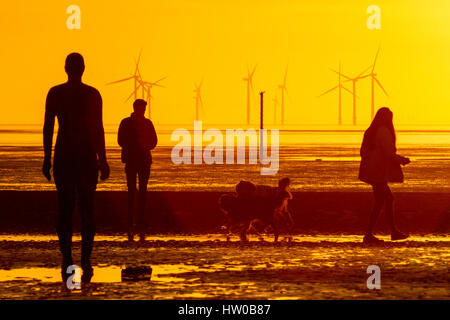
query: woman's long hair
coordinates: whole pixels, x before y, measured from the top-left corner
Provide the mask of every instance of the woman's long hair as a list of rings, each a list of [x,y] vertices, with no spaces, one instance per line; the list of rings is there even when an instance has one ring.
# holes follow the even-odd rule
[[[375,148],[376,140],[376,135],[379,128],[384,126],[391,132],[393,140],[395,147],[396,141],[396,137],[395,130],[393,124],[393,114],[391,110],[386,107],[381,107],[377,112],[370,126],[365,132],[363,141],[361,149],[361,153],[364,150],[370,150]]]

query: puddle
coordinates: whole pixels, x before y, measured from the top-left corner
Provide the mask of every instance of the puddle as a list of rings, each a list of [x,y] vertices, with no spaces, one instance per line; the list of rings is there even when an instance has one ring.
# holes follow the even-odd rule
[[[17,280],[30,282],[34,281],[47,282],[61,282],[61,274],[59,268],[43,268],[37,267],[35,268],[18,268],[6,270],[0,269],[0,282]],[[173,275],[187,272],[200,271],[205,272],[205,268],[200,268],[196,266],[189,266],[182,264],[174,264],[172,265],[152,265],[152,272],[151,281],[164,282],[186,281],[181,277],[174,277]],[[117,283],[121,282],[121,273],[122,267],[116,266],[110,266],[106,267],[94,267],[94,275],[91,281],[93,283]]]
[[[60,257],[56,235],[2,234],[0,238],[0,299],[76,299],[81,298],[120,299],[281,299],[369,299],[376,298],[399,299],[450,299],[450,252],[450,237],[440,236],[412,236],[411,241],[380,247],[368,247],[361,245],[361,235],[298,235],[294,237],[295,245],[272,245],[270,237],[260,246],[256,237],[251,239],[254,244],[242,246],[238,243],[226,246],[223,234],[200,235],[151,235],[146,246],[123,244],[127,240],[121,235],[98,235],[93,255],[94,275],[92,279],[93,286],[87,286],[76,296],[64,292],[59,267]],[[151,281],[121,282],[121,271],[127,265],[152,266]],[[367,268],[371,265],[379,265],[382,271],[382,291],[377,293],[367,289]],[[80,243],[74,245],[74,257],[80,257]],[[222,241],[215,246],[214,240]],[[77,234],[75,241],[81,239]],[[388,236],[380,237],[387,240]]]

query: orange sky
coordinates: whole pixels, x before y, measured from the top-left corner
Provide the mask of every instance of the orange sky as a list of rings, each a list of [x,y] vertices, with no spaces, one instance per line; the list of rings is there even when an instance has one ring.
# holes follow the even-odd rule
[[[86,63],[85,82],[99,89],[104,100],[104,123],[115,124],[131,112],[131,100],[125,105],[124,100],[132,91],[132,82],[107,87],[107,82],[126,77],[134,71],[134,60],[143,48],[141,71],[144,78],[150,81],[166,76],[165,87],[153,89],[153,121],[163,124],[192,124],[194,117],[194,83],[204,79],[203,94],[205,113],[201,118],[207,123],[246,123],[246,84],[242,79],[246,74],[247,65],[258,65],[255,73],[252,123],[258,124],[258,90],[266,90],[266,123],[273,122],[273,98],[281,95],[276,86],[282,82],[285,66],[290,63],[287,83],[289,94],[286,103],[286,124],[337,124],[337,92],[318,98],[319,94],[335,85],[338,79],[328,68],[337,68],[340,59],[344,73],[355,75],[371,64],[379,44],[381,48],[376,70],[380,80],[390,95],[389,100],[376,88],[376,105],[389,105],[394,111],[397,124],[448,125],[450,121],[450,79],[450,1],[436,0],[431,3],[423,0],[369,1],[358,0],[288,1],[247,0],[213,1],[202,0],[126,1],[18,1],[3,3],[0,33],[3,42],[0,58],[3,111],[0,124],[42,123],[46,93],[51,86],[66,80],[63,68],[65,56],[72,51],[83,53]],[[370,120],[370,82],[365,80],[358,83],[358,122],[365,126]],[[66,7],[76,3],[81,9],[81,30],[68,30],[66,26]],[[381,7],[381,30],[368,30],[366,8],[373,3]],[[343,124],[352,124],[352,102],[350,94],[343,94]]]

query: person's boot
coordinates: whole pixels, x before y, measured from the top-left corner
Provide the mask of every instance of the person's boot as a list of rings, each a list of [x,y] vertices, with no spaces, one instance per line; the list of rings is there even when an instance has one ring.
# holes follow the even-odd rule
[[[363,239],[363,243],[366,244],[380,244],[384,243],[384,241],[375,237],[374,235],[370,234],[366,234]]]
[[[90,282],[93,275],[93,268],[92,268],[90,259],[92,251],[93,245],[93,237],[89,239],[90,240],[86,239],[82,246],[81,263],[81,267],[83,272],[81,278],[81,282],[84,283],[88,283]],[[84,239],[85,238],[87,238],[85,235]]]
[[[91,265],[89,264],[87,265],[82,266],[82,270],[83,272],[81,278],[82,283],[90,283],[94,273],[93,274],[93,269]]]
[[[73,269],[72,273],[67,273],[67,270],[69,266],[73,265],[73,263],[71,259],[70,260],[66,260],[64,258],[61,267],[61,271],[62,281],[65,285],[67,283],[67,279],[72,275],[74,275],[75,271]]]
[[[397,230],[394,230],[391,234],[391,239],[392,241],[408,239],[409,235],[401,232]]]

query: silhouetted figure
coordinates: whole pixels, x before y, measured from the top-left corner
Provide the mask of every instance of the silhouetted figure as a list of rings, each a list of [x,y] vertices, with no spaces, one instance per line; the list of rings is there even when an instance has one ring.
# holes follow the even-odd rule
[[[275,229],[280,229],[280,227],[285,227],[291,234],[294,224],[293,220],[292,215],[289,209],[289,200],[293,200],[293,196],[290,190],[290,179],[287,177],[279,180],[278,185],[278,191],[276,197],[277,200],[274,212],[274,225]]]
[[[152,121],[145,117],[146,101],[138,98],[133,104],[134,111],[130,117],[123,119],[120,125],[118,135],[118,143],[122,148],[122,162],[125,163],[125,170],[127,179],[128,193],[128,239],[133,242],[134,232],[134,209],[137,175],[139,179],[138,210],[137,228],[141,241],[145,240],[146,225],[145,211],[147,188],[148,181],[150,174],[150,169],[152,161],[151,150],[155,148],[157,144],[157,136]]]
[[[387,183],[394,182],[402,183],[404,178],[401,166],[410,163],[410,159],[396,154],[396,136],[393,124],[393,113],[387,108],[384,107],[379,109],[369,128],[365,132],[360,152],[361,156],[361,161],[359,175],[360,180],[372,185],[375,200],[369,223],[364,239],[364,243],[377,243],[383,241],[376,238],[372,233],[378,217],[381,210],[384,204],[386,214],[389,220],[391,231],[391,240],[398,240],[405,239],[409,236],[397,230],[394,219],[393,204],[393,195]]]
[[[83,271],[82,282],[89,282],[94,274],[90,261],[95,232],[93,204],[99,170],[100,168],[102,180],[109,178],[109,167],[106,159],[104,133],[102,118],[102,101],[100,93],[94,88],[82,83],[81,79],[85,68],[83,57],[77,53],[72,53],[67,56],[65,63],[65,70],[68,76],[67,82],[49,89],[46,101],[45,122],[43,130],[45,158],[42,170],[45,177],[50,181],[51,177],[50,171],[51,165],[52,145],[55,117],[57,117],[59,126],[54,155],[53,173],[58,195],[58,216],[57,231],[63,260],[62,265],[62,273],[63,281],[67,280],[67,267],[73,264],[71,252],[72,234],[72,216],[77,198],[81,221],[82,249],[81,266]]]

